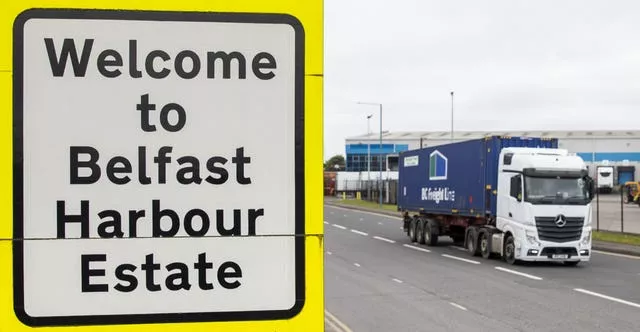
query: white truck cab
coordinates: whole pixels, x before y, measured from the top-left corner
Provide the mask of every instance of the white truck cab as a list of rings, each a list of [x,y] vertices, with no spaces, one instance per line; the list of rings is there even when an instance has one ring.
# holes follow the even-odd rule
[[[561,261],[568,265],[575,265],[582,261],[589,261],[591,253],[591,233],[592,217],[591,204],[595,188],[584,161],[578,156],[569,154],[567,150],[542,148],[504,148],[500,153],[499,166],[496,215],[496,227],[500,232],[492,235],[492,251],[499,251],[507,262],[512,264],[518,261]]]

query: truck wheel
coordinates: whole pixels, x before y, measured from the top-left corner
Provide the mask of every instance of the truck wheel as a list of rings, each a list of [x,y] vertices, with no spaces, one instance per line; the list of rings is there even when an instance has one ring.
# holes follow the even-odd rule
[[[506,263],[510,265],[514,265],[516,264],[515,253],[515,247],[514,240],[512,235],[507,235],[507,237],[505,241],[503,253],[503,258]]]
[[[467,235],[467,249],[470,255],[473,256],[477,256],[479,253],[477,243],[477,238],[474,239],[474,232],[470,231],[469,231]]]
[[[417,242],[420,244],[425,244],[424,230],[425,222],[424,220],[419,219],[417,222],[416,234],[417,238]]]
[[[417,240],[416,232],[417,224],[417,217],[416,219],[415,217],[411,219],[409,227],[409,231],[408,234],[411,242],[416,242]]]
[[[480,245],[479,246],[480,252],[483,258],[488,259],[490,258],[491,253],[489,239],[490,234],[486,232],[481,232],[480,235],[480,242],[479,240]]]
[[[438,240],[438,235],[433,231],[433,227],[434,227],[433,223],[427,220],[425,220],[424,234],[423,238],[425,239],[425,243],[430,246],[437,246]]]

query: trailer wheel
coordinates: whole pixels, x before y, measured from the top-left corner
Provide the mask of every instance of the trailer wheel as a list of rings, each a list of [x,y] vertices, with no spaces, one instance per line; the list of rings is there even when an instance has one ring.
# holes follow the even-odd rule
[[[432,229],[435,227],[434,223],[429,220],[425,220],[424,233],[423,239],[424,238],[425,239],[425,243],[430,246],[437,246],[438,240],[438,234]]]
[[[503,258],[506,263],[510,265],[514,265],[516,264],[515,253],[515,246],[513,237],[510,233],[506,238],[504,246],[503,254]]]
[[[417,222],[416,234],[417,238],[417,242],[420,244],[425,244],[425,233],[424,235],[425,222],[423,219],[419,219]]]
[[[479,252],[477,244],[477,237],[474,236],[475,232],[471,230],[467,233],[467,249],[469,253],[472,256],[476,256],[480,253]]]
[[[480,245],[479,246],[480,252],[483,258],[488,259],[490,258],[491,252],[489,237],[490,235],[488,232],[484,231],[480,233],[480,242],[479,240]]]
[[[410,222],[409,229],[409,233],[408,231],[409,237],[411,242],[416,242],[417,240],[416,232],[417,224],[417,218],[413,217]]]

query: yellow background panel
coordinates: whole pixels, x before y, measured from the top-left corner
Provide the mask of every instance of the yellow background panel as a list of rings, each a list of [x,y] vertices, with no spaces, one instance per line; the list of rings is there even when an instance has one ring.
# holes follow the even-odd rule
[[[323,0],[282,0],[268,1],[254,0],[214,2],[210,1],[82,1],[65,0],[61,1],[5,1],[0,4],[0,172],[0,189],[2,205],[0,211],[0,332],[35,330],[18,321],[13,310],[12,250],[11,246],[12,226],[12,91],[11,78],[14,18],[27,8],[76,8],[196,11],[283,13],[293,15],[302,23],[305,34],[305,142],[306,245],[305,252],[306,281],[305,304],[301,313],[291,319],[278,321],[226,322],[143,325],[125,325],[37,328],[46,331],[209,331],[323,331],[323,273],[322,172],[322,138],[323,34]],[[56,301],[64,301],[64,299],[48,299]]]

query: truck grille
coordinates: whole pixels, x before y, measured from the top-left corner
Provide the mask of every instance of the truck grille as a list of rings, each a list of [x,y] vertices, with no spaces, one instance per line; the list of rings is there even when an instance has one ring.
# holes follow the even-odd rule
[[[538,235],[541,240],[559,243],[574,241],[581,239],[582,229],[584,221],[584,217],[564,217],[566,223],[563,227],[559,227],[556,223],[557,217],[535,217],[536,224]]]

